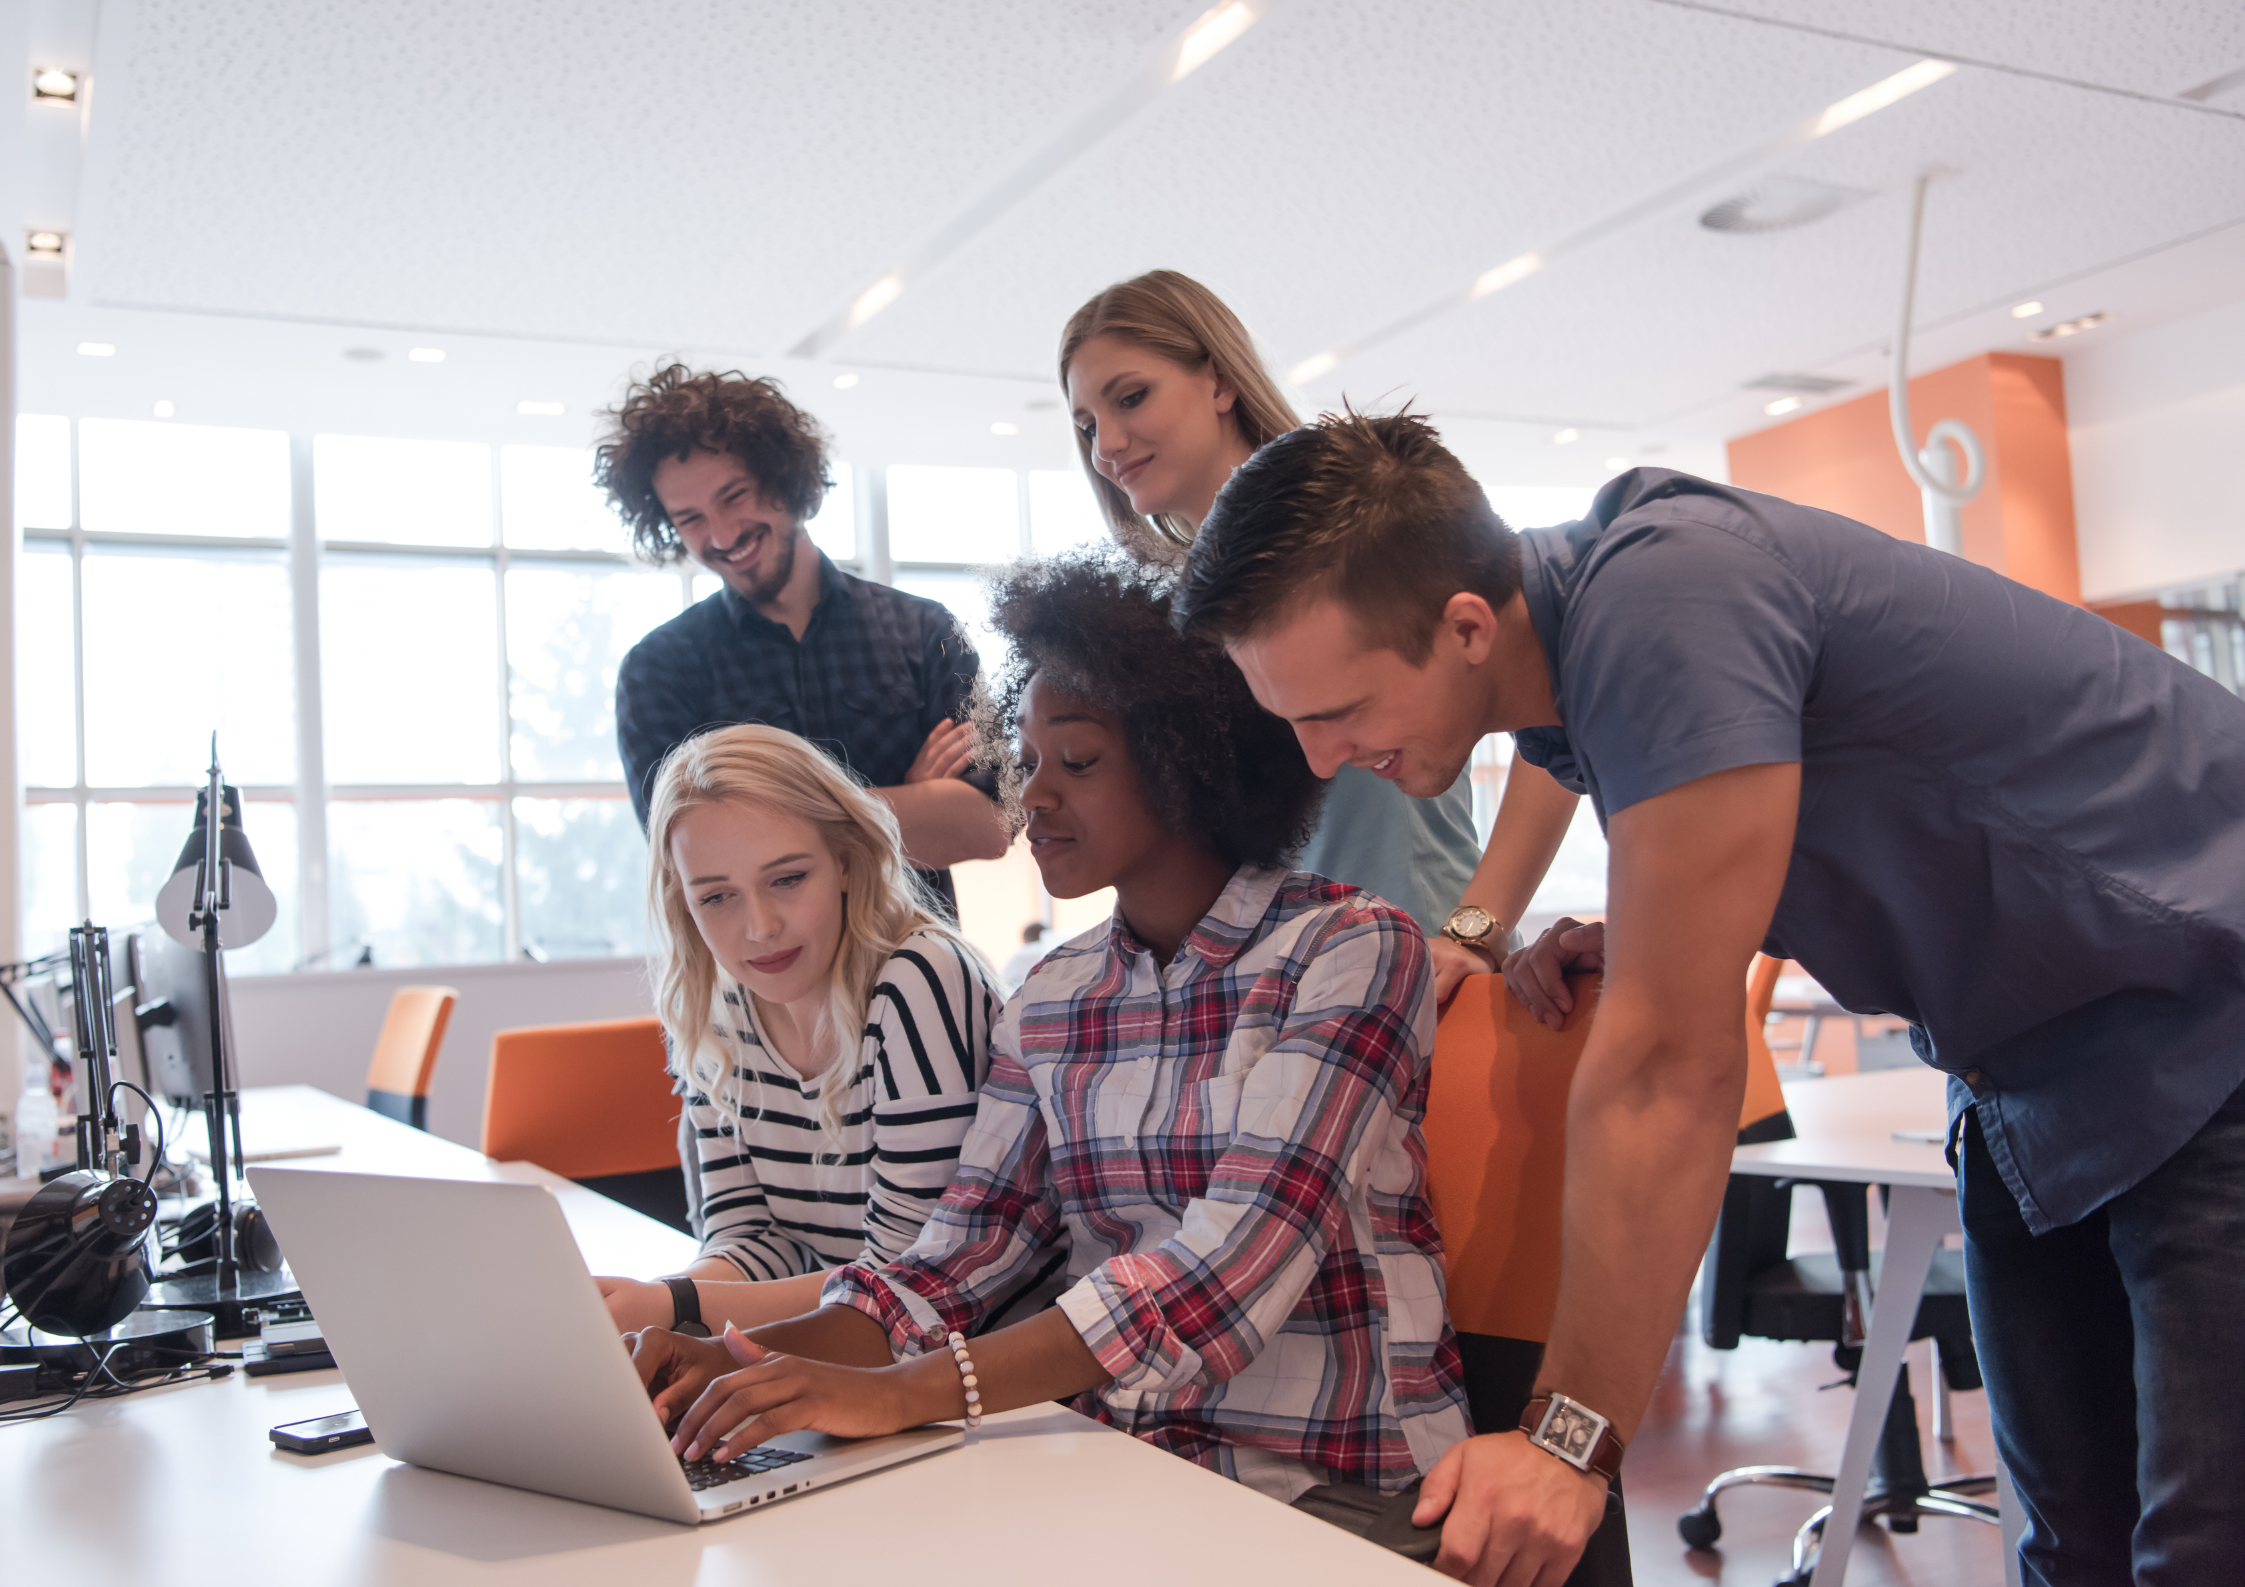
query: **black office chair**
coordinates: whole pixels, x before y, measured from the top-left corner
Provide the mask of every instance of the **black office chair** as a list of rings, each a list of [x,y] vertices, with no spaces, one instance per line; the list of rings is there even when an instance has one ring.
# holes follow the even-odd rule
[[[1860,1360],[1871,1300],[1867,1186],[1859,1183],[1793,1180],[1733,1174],[1701,1274],[1702,1337],[1712,1349],[1734,1349],[1743,1336],[1798,1341],[1832,1341],[1834,1362],[1853,1379]],[[1929,1483],[1924,1470],[1914,1403],[1906,1370],[1898,1377],[1861,1514],[1884,1519],[1891,1533],[1914,1533],[1922,1516],[1945,1515],[2001,1524],[1997,1507],[1972,1496],[1996,1491],[1992,1473]],[[1933,1339],[1939,1392],[1967,1392],[1982,1387],[1966,1304],[1960,1252],[1937,1251],[1910,1337]],[[1692,1549],[1712,1549],[1722,1534],[1716,1499],[1732,1487],[1769,1486],[1831,1494],[1836,1478],[1792,1467],[1748,1466],[1721,1473],[1705,1488],[1700,1506],[1679,1518],[1677,1531]],[[1792,1192],[1805,1186],[1822,1192],[1832,1230],[1835,1252],[1787,1256]],[[1778,1587],[1809,1582],[1831,1505],[1815,1511],[1795,1536],[1791,1570]]]

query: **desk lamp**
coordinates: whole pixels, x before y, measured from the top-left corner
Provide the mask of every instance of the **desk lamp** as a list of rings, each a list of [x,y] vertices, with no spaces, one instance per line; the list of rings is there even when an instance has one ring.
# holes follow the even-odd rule
[[[156,901],[157,922],[174,940],[203,953],[210,1015],[211,1070],[204,1102],[210,1161],[216,1189],[211,1272],[162,1282],[157,1288],[161,1304],[207,1309],[217,1315],[221,1334],[241,1331],[245,1312],[293,1291],[280,1269],[279,1254],[259,1222],[251,1226],[246,1202],[237,1212],[235,1180],[242,1168],[239,1095],[231,1069],[231,1035],[222,950],[252,945],[272,927],[278,904],[260,871],[242,825],[240,790],[224,784],[214,733],[207,785],[198,795],[194,827]]]

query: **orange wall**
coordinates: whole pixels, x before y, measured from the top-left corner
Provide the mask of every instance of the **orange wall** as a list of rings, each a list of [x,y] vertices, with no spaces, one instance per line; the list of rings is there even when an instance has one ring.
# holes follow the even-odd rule
[[[1959,418],[1979,435],[1989,462],[1989,482],[1961,514],[1965,557],[2066,601],[2080,602],[2080,582],[2061,362],[2055,359],[1992,353],[1911,379],[1911,415],[1920,443],[1937,419]],[[1887,392],[1881,390],[1729,442],[1729,471],[1732,484],[1848,515],[1904,540],[1924,541],[1921,496],[1898,456],[1889,424]]]

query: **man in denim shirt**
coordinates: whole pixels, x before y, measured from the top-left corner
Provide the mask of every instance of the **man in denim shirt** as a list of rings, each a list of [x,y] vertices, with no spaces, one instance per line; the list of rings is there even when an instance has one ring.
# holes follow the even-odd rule
[[[827,488],[827,440],[816,421],[783,398],[776,382],[733,374],[699,374],[673,364],[631,388],[598,452],[596,476],[647,558],[662,564],[690,556],[724,580],[720,590],[645,636],[624,659],[616,689],[617,732],[633,807],[644,825],[649,782],[664,756],[683,740],[712,727],[758,721],[812,740],[864,781],[895,810],[907,855],[930,890],[956,913],[948,865],[1003,855],[1009,837],[989,773],[969,767],[973,731],[961,718],[977,677],[976,653],[948,611],[934,602],[843,573],[813,546],[801,526],[815,514]]]
[[[1721,1193],[1743,1075],[1743,971],[1754,948],[1799,960],[1849,1009],[1905,1015],[1921,1056],[1948,1073],[1971,1302],[1998,1442],[2027,1508],[2026,1575],[2043,1583],[2236,1580],[2245,1563],[2245,1082],[2245,702],[2117,627],[1978,567],[1820,511],[1655,469],[1611,481],[1582,523],[1514,536],[1421,420],[1348,417],[1279,437],[1234,475],[1197,540],[1187,574],[1189,619],[1222,634],[1265,706],[1292,720],[1316,770],[1350,759],[1418,791],[1443,787],[1482,732],[1514,731],[1521,756],[1591,798],[1612,844],[1608,921],[1523,953],[1507,972],[1532,1008],[1557,1019],[1569,962],[1603,960],[1607,982],[1571,1100],[1562,1291],[1539,1386],[1583,1402],[1626,1438],[1651,1392]],[[1455,1572],[1563,1568],[1596,1512],[1599,1484],[1512,1434],[1472,1440],[1428,1480],[1422,1524],[1452,1501],[1441,1562]]]

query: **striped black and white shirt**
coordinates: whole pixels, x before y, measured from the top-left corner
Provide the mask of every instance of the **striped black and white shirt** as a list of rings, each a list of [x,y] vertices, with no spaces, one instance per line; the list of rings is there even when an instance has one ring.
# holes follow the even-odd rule
[[[983,967],[957,945],[930,932],[915,932],[904,940],[876,979],[856,1063],[806,1080],[767,1048],[747,992],[722,974],[713,1007],[711,1040],[726,1062],[715,1097],[695,1078],[687,1081],[685,1123],[699,1157],[701,1257],[723,1257],[751,1281],[784,1278],[855,1262],[887,1263],[911,1246],[950,1181],[988,1069],[990,1035],[1004,997]],[[819,1125],[823,1090],[844,1069],[851,1092],[844,1105],[839,1148]]]

